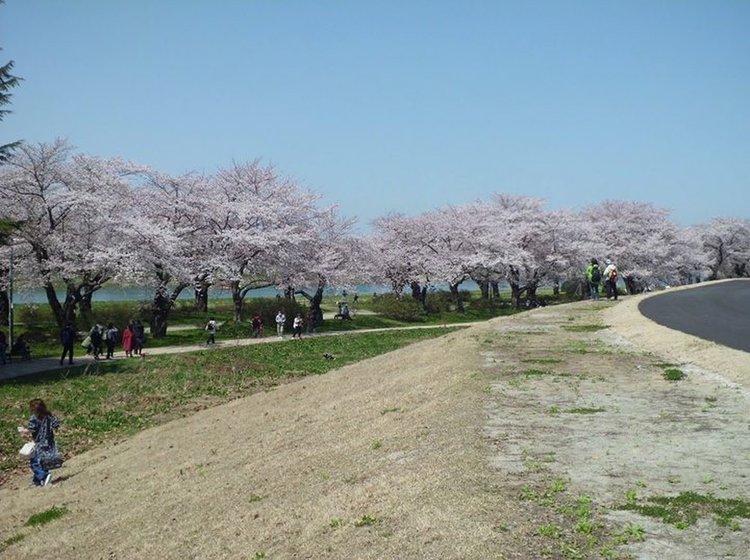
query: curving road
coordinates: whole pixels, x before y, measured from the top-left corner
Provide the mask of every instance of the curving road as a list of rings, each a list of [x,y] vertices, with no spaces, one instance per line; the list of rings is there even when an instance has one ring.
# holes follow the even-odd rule
[[[750,280],[736,280],[728,282],[707,284],[692,289],[668,292],[645,299],[639,305],[639,310],[642,314],[660,325],[746,352],[750,352]]]

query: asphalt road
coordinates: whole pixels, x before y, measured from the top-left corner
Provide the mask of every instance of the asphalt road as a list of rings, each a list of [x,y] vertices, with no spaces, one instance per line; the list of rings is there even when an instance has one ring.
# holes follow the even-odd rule
[[[644,300],[639,305],[639,311],[645,316],[661,325],[736,349],[750,352],[750,280],[737,280],[715,284],[708,284],[692,289],[664,293]]]

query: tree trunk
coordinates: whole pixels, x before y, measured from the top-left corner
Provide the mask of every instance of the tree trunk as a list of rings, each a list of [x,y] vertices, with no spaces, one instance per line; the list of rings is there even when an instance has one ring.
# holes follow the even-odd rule
[[[558,296],[560,293],[560,283],[559,279],[555,279],[553,283],[553,295]]]
[[[410,287],[413,299],[417,301],[422,301],[421,294],[421,288],[419,283],[415,281],[410,282]]]
[[[453,299],[455,305],[458,312],[463,312],[465,311],[460,291],[459,290],[460,282],[456,284],[450,284],[449,289]]]
[[[0,290],[0,325],[4,326],[8,326],[9,302],[9,298],[7,290]]]
[[[629,276],[625,276],[624,281],[629,294],[633,295],[637,293],[637,285],[635,280],[632,276],[628,275]]]
[[[66,314],[58,299],[55,289],[51,282],[47,281],[44,287],[47,300],[59,329],[62,329],[65,323],[65,318]]]
[[[87,326],[91,326],[93,322],[92,301],[93,291],[84,293],[81,297],[79,305],[79,310],[84,321]]]
[[[488,281],[478,281],[477,283],[479,286],[481,293],[481,298],[484,300],[490,300],[490,285]]]
[[[178,284],[170,295],[166,285],[163,284],[157,287],[152,304],[152,309],[150,325],[151,335],[155,338],[163,338],[167,333],[167,322],[170,311],[179,295],[188,284]]]
[[[523,292],[520,286],[520,284],[514,281],[509,282],[511,289],[511,302],[512,306],[518,309],[521,307],[521,296]]]
[[[500,298],[499,282],[491,282],[491,289],[493,298],[498,299]]]
[[[526,294],[530,304],[535,306],[539,303],[536,296],[537,284],[535,283],[531,283],[526,286]]]
[[[195,286],[194,290],[194,294],[195,308],[197,312],[204,313],[208,313],[208,305],[209,289],[211,284],[205,282],[201,282]]]

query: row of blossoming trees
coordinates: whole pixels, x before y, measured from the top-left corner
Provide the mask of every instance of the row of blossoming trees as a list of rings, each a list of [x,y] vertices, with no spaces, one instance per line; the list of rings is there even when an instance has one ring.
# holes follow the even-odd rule
[[[717,219],[706,225],[684,228],[671,222],[667,211],[646,203],[610,201],[579,211],[549,211],[538,198],[494,194],[490,199],[431,211],[416,216],[388,215],[376,220],[371,234],[357,237],[352,234],[352,222],[319,204],[319,198],[256,161],[232,166],[212,174],[167,175],[120,159],[104,159],[76,153],[64,140],[50,144],[22,145],[0,170],[0,214],[19,223],[13,246],[19,274],[27,285],[43,287],[58,324],[75,320],[76,312],[90,317],[93,294],[107,283],[150,285],[153,289],[151,326],[154,336],[165,335],[170,308],[185,289],[195,289],[197,307],[205,309],[210,286],[226,286],[232,294],[236,321],[242,318],[243,301],[252,288],[277,285],[289,294],[304,293],[318,317],[325,286],[364,283],[388,283],[398,295],[407,290],[423,302],[429,286],[448,285],[460,307],[459,286],[469,279],[479,284],[485,297],[492,298],[501,282],[510,285],[515,305],[525,296],[533,298],[539,285],[557,285],[579,277],[590,257],[609,258],[616,262],[631,292],[652,282],[687,283],[698,277],[749,276],[750,226],[749,220]],[[8,247],[0,257],[0,276],[7,277]]]

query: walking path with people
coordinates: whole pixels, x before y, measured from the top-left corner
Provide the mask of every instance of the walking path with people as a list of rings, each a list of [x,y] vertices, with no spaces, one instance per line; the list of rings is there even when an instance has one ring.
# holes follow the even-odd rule
[[[242,338],[219,340],[214,344],[197,344],[151,348],[146,348],[142,356],[130,358],[125,357],[121,347],[118,347],[114,360],[98,360],[104,362],[122,360],[146,359],[150,356],[191,352],[206,350],[214,351],[222,349],[268,343],[279,343],[291,341],[291,336],[285,335],[283,339],[273,336],[262,338]],[[96,363],[94,357],[84,353],[75,356],[73,366],[64,365],[60,367],[59,358],[53,357],[35,359],[27,361],[17,361],[0,367],[0,381],[22,377],[50,371],[69,369],[75,367]],[[391,331],[442,328],[450,329],[468,327],[482,323],[482,321],[435,325],[420,325],[340,331],[312,334],[306,334],[304,338],[308,337],[313,338]],[[85,352],[79,345],[75,351]]]

